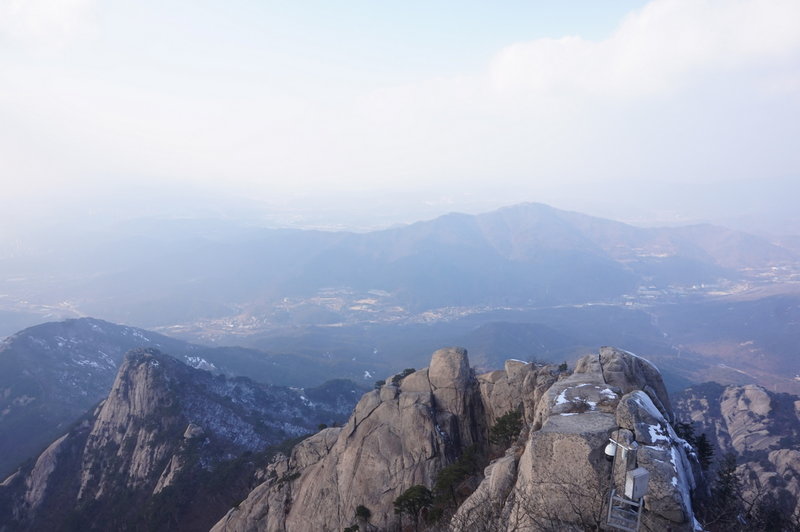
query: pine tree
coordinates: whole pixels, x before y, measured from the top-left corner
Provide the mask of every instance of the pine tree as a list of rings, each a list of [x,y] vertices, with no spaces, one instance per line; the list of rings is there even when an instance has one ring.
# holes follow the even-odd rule
[[[523,426],[521,413],[517,411],[509,411],[498,419],[495,425],[490,429],[489,436],[490,442],[499,445],[504,448],[508,448],[517,438],[521,431]]]
[[[686,422],[679,422],[675,423],[673,427],[675,431],[677,436],[683,439],[690,444],[695,446],[696,442],[693,424]]]
[[[734,530],[741,524],[743,507],[741,482],[736,471],[737,463],[735,453],[726,453],[720,463],[712,489],[711,509],[713,513],[713,519],[716,530]]]
[[[714,453],[714,449],[704,432],[703,434],[696,438],[695,445],[698,456],[698,460],[703,471],[707,471],[713,459]]]
[[[422,510],[431,506],[433,502],[433,495],[429,489],[422,485],[413,485],[394,500],[394,512],[402,517],[403,514],[407,514],[413,518],[415,531],[418,530],[419,515]]]

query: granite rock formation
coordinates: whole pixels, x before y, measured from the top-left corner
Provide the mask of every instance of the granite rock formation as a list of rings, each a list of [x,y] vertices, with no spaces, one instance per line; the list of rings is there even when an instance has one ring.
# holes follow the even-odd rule
[[[372,512],[369,527],[383,531],[399,524],[391,502],[412,485],[434,486],[438,472],[455,460],[469,446],[487,459],[497,452],[488,442],[488,429],[502,414],[514,409],[521,412],[525,427],[515,445],[487,465],[471,493],[455,511],[430,527],[457,530],[507,530],[580,529],[604,522],[611,488],[623,491],[626,472],[639,465],[650,471],[650,488],[644,498],[643,522],[654,529],[693,530],[694,520],[689,494],[694,484],[687,443],[677,437],[669,424],[673,412],[658,370],[646,360],[614,348],[602,348],[599,354],[582,357],[572,375],[553,367],[509,361],[504,369],[475,377],[470,369],[465,349],[451,348],[435,352],[430,366],[364,395],[344,428],[321,431],[269,465],[267,479],[214,527],[214,531],[266,531],[340,530],[353,524],[355,509],[362,504]],[[620,452],[612,463],[603,453],[611,438],[636,452]]]

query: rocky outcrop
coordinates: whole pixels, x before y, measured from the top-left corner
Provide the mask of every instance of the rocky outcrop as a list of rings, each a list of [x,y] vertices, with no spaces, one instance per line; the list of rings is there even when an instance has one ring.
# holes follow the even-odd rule
[[[173,364],[151,350],[134,351],[126,357],[108,398],[99,408],[86,444],[81,467],[81,478],[78,500],[100,499],[105,494],[121,489],[135,490],[152,488],[152,480],[159,477],[175,450],[176,435],[186,426],[169,380],[171,371],[163,369],[162,365]]]
[[[494,425],[498,418],[510,411],[521,411],[527,423],[532,423],[535,415],[536,405],[540,403],[541,398],[557,379],[557,375],[551,366],[541,366],[516,360],[507,360],[505,364],[504,370],[494,371],[478,376],[480,391],[489,426]]]
[[[436,351],[433,355],[427,374],[432,396],[432,405],[436,414],[436,424],[444,433],[448,439],[448,443],[458,449],[462,449],[472,445],[482,443],[486,437],[484,424],[479,422],[483,416],[483,406],[475,385],[475,381],[466,350],[462,348],[447,348]],[[424,381],[419,384],[424,387]]]
[[[796,396],[771,392],[757,385],[734,386],[724,386],[714,383],[706,383],[688,388],[676,396],[676,412],[678,419],[694,424],[696,434],[706,434],[714,450],[718,462],[724,454],[732,453],[736,456],[739,476],[743,481],[744,499],[750,503],[764,498],[767,494],[773,499],[779,512],[789,516],[800,511],[800,407],[800,401]]]
[[[689,494],[692,484],[691,469],[684,450],[684,443],[672,432],[667,421],[672,412],[667,409],[664,416],[651,397],[655,398],[660,408],[668,408],[669,402],[657,369],[648,362],[629,353],[611,348],[602,348],[600,354],[583,357],[577,364],[573,375],[553,383],[537,406],[531,431],[518,464],[518,475],[504,514],[509,527],[534,530],[553,527],[594,528],[605,522],[610,492],[624,493],[625,473],[635,467],[645,467],[650,473],[649,491],[644,500],[644,521],[654,529],[692,529],[693,516]],[[606,460],[604,452],[610,438],[638,451],[612,463]]]
[[[324,431],[305,441],[293,450],[291,454],[270,465],[269,480],[260,486],[242,503],[228,514],[213,530],[257,530],[339,530],[353,524],[356,506],[362,505],[372,510],[371,524],[384,529],[395,521],[392,502],[406,489],[417,484],[431,486],[438,471],[455,459],[464,446],[487,441],[481,398],[464,349],[451,348],[436,351],[428,369],[417,371],[395,384],[389,379],[389,383],[364,395],[346,424],[338,431]]]
[[[398,385],[388,384],[364,396],[344,428],[315,435],[269,466],[269,478],[214,527],[214,531],[275,531],[338,530],[353,525],[355,508],[364,504],[372,513],[370,525],[382,530],[398,525],[392,504],[395,498],[416,483],[433,487],[438,472],[453,462],[468,444],[488,456],[487,428],[508,411],[521,411],[525,422],[523,437],[504,454],[486,466],[479,482],[448,519],[451,530],[537,530],[555,527],[563,529],[596,526],[604,523],[611,489],[623,492],[626,472],[637,466],[649,468],[651,488],[644,499],[644,520],[653,529],[692,530],[693,516],[689,494],[693,477],[684,444],[667,424],[673,413],[658,370],[648,361],[611,347],[581,359],[571,376],[552,367],[509,361],[504,370],[473,377],[464,349],[452,348],[435,352],[430,367],[407,376]],[[641,449],[609,463],[604,452],[611,436],[630,449]]]
[[[668,422],[672,422],[672,408],[668,394],[661,375],[657,368],[647,360],[627,352],[621,351],[612,347],[601,347],[599,357],[599,362],[602,369],[602,375],[605,382],[610,385],[619,387],[626,394],[635,390],[641,390],[647,394],[653,403]]]
[[[19,530],[102,529],[113,530],[144,529],[195,530],[209,527],[238,499],[250,491],[257,465],[266,465],[269,447],[310,432],[322,421],[330,422],[343,401],[352,394],[331,395],[329,403],[312,403],[300,391],[257,384],[245,378],[229,379],[190,367],[152,348],[128,352],[107,398],[70,431],[47,448],[32,465],[18,472],[0,487],[0,531],[5,524]]]

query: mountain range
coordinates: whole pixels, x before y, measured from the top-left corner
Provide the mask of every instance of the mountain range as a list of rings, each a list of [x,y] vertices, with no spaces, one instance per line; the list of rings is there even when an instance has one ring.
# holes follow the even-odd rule
[[[317,305],[286,305],[286,301],[324,297],[327,289],[347,289],[366,298],[371,291],[385,295],[387,303],[411,315],[440,307],[485,305],[546,306],[615,300],[645,287],[660,289],[673,285],[688,286],[741,280],[749,270],[798,262],[797,250],[753,235],[709,225],[666,228],[644,228],[560,210],[540,204],[522,204],[479,215],[453,214],[392,229],[363,233],[251,228],[211,222],[165,221],[127,225],[109,233],[98,227],[95,232],[76,236],[65,235],[56,242],[16,252],[0,259],[0,277],[5,311],[49,313],[54,316],[92,315],[123,323],[152,328],[192,323],[201,320],[250,316],[263,325],[330,323],[354,318],[350,308],[332,309]]]
[[[0,253],[0,334],[13,334],[24,323],[35,324],[61,317],[92,316],[149,329],[197,344],[246,347],[283,358],[277,369],[301,360],[313,372],[317,367],[341,377],[358,378],[426,363],[427,354],[441,345],[475,345],[473,361],[488,368],[511,358],[545,357],[550,361],[578,358],[598,344],[621,345],[657,360],[672,390],[709,379],[732,384],[758,383],[774,390],[800,393],[800,369],[792,346],[797,342],[796,316],[800,305],[800,254],[791,236],[777,241],[712,225],[646,228],[560,210],[540,204],[522,204],[479,215],[450,214],[435,219],[369,233],[261,228],[214,220],[140,220],[109,228],[90,228],[80,234],[58,233]],[[524,345],[502,331],[527,329],[526,338],[538,330],[535,342]],[[284,380],[286,384],[305,385],[321,383]]]

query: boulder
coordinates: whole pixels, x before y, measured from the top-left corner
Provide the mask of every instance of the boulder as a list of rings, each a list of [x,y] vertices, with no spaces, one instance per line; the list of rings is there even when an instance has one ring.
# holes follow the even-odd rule
[[[611,347],[601,347],[599,355],[599,363],[602,368],[603,379],[606,383],[620,388],[623,393],[628,393],[635,390],[642,390],[650,396],[651,400],[667,420],[671,422],[674,416],[669,397],[661,375],[655,365],[643,358],[628,352]]]
[[[534,364],[512,360],[506,362],[505,369],[487,373],[477,377],[486,418],[486,426],[493,426],[498,418],[510,411],[521,411],[526,422],[530,423],[534,417],[536,406],[549,387],[559,378],[555,366],[538,366]]]

